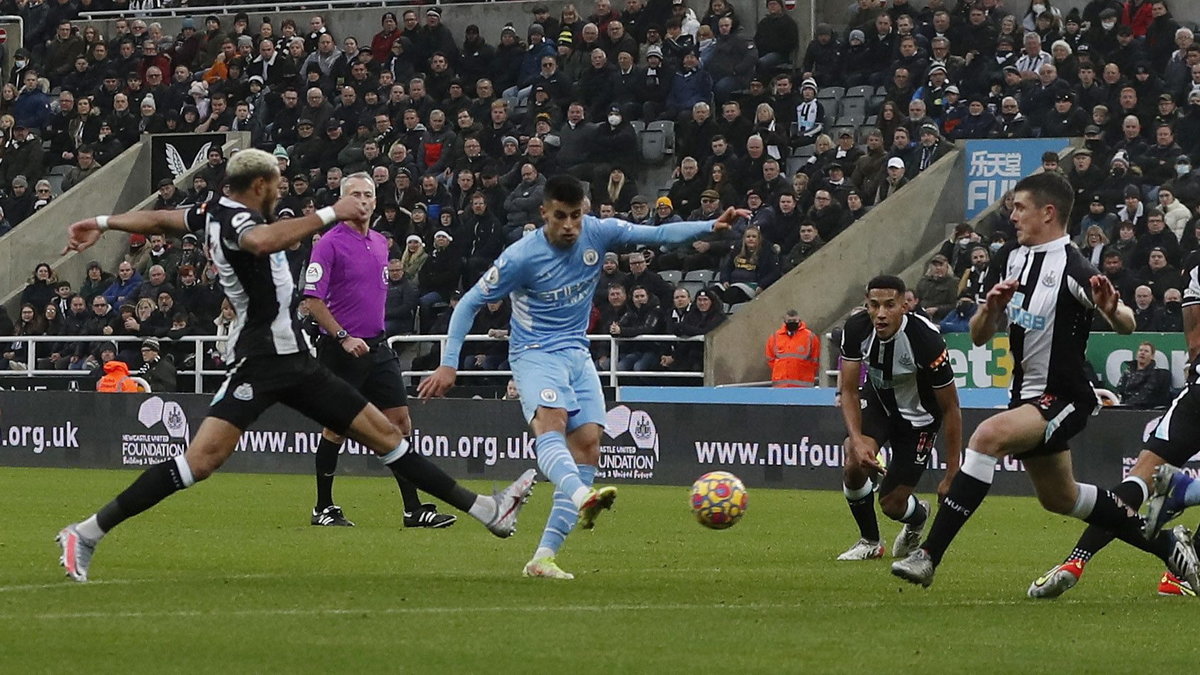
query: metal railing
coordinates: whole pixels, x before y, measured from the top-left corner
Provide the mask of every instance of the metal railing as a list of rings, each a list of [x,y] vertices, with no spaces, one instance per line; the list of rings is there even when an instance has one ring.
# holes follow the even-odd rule
[[[193,391],[201,394],[203,390],[203,377],[208,376],[224,376],[227,372],[223,369],[204,369],[205,344],[227,343],[227,337],[210,335],[185,336],[176,340],[157,338],[164,348],[180,343],[189,343],[193,345],[196,366],[190,369],[176,370],[177,376],[191,376],[193,380]],[[149,338],[140,336],[63,336],[40,335],[36,336],[5,336],[0,339],[0,345],[16,342],[28,342],[32,344],[51,343],[140,343]],[[55,368],[45,369],[37,369],[38,352],[37,348],[30,348],[23,361],[25,368],[16,370],[0,370],[0,379],[40,376],[69,378],[80,376],[88,371]]]
[[[598,334],[586,336],[591,342],[608,342],[610,367],[599,372],[607,379],[610,386],[617,387],[620,377],[702,379],[703,371],[621,371],[616,368],[620,357],[620,344],[625,343],[648,342],[703,342],[703,336],[683,337],[672,335],[647,335],[630,338],[620,338],[609,335]],[[194,367],[176,370],[178,377],[192,377],[194,393],[202,393],[204,376],[225,376],[225,369],[205,369],[203,365],[208,344],[214,346],[227,342],[226,336],[199,335],[185,337],[175,340],[158,338],[164,348],[180,343],[191,344],[194,357]],[[33,344],[56,343],[139,343],[149,338],[136,336],[5,336],[0,339],[0,351],[6,343],[25,342]],[[30,347],[22,362],[25,368],[14,370],[0,370],[0,379],[41,376],[52,377],[76,377],[87,371],[55,368],[37,369],[38,350]],[[437,343],[444,350],[449,335],[399,335],[388,338],[388,346],[411,343]],[[510,377],[512,370],[471,370],[459,369],[459,377]],[[485,335],[467,335],[466,342],[507,342],[507,338],[492,338]],[[432,370],[411,370],[402,372],[404,377],[430,375]]]
[[[602,377],[606,377],[609,386],[618,387],[620,377],[703,379],[703,371],[624,371],[616,369],[619,362],[619,346],[624,343],[651,342],[703,342],[704,336],[681,337],[673,335],[646,335],[628,338],[622,338],[604,334],[586,335],[589,342],[609,342],[609,369],[597,371]],[[448,339],[448,335],[402,335],[388,338],[388,343],[391,347],[399,343],[415,343],[436,342],[444,350]],[[458,377],[486,377],[511,376],[512,370],[470,370],[458,369]],[[484,335],[469,335],[464,339],[468,342],[507,342],[507,338],[494,338]],[[403,370],[403,376],[426,376],[435,372],[431,370]]]
[[[378,7],[403,8],[422,9],[428,5],[442,5],[444,0],[424,0],[420,3],[402,3],[398,5],[394,0],[306,0],[300,4],[295,3],[265,2],[246,4],[218,4],[193,7],[181,6],[173,7],[146,8],[135,10],[109,10],[85,12],[80,14],[81,19],[94,20],[125,18],[137,18],[146,19],[168,17],[197,17],[210,14],[232,14],[236,12],[277,14],[296,11],[300,6],[305,11],[316,11]],[[504,0],[472,0],[476,2],[496,2]]]

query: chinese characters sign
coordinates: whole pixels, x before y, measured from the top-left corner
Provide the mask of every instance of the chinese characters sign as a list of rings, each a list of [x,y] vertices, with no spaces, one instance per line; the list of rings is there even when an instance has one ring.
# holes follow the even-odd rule
[[[997,201],[1022,178],[1034,172],[1041,167],[1042,153],[1049,151],[1058,152],[1069,145],[1069,139],[1061,138],[1043,139],[997,140],[972,140],[967,142],[966,199],[965,219],[971,220],[993,203]]]

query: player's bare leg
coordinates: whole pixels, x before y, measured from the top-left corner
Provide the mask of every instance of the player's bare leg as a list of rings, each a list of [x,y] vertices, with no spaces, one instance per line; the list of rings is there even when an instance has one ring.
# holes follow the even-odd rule
[[[498,537],[507,537],[514,533],[518,515],[532,490],[535,472],[530,469],[503,490],[491,496],[481,496],[464,487],[431,462],[413,450],[401,431],[375,406],[368,404],[353,420],[346,434],[373,450],[393,473],[409,480],[418,488],[473,516]]]
[[[87,581],[91,559],[100,540],[116,525],[152,507],[170,495],[208,477],[222,465],[232,454],[242,433],[241,429],[222,419],[206,417],[184,454],[152,466],[141,474],[128,488],[94,514],[81,522],[68,525],[59,532],[57,539],[63,550],[60,561],[69,577],[78,582]]]

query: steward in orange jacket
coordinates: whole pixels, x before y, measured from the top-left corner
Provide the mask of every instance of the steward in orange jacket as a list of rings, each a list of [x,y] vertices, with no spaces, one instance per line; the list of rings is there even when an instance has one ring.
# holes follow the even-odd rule
[[[103,364],[105,375],[101,377],[96,386],[97,392],[138,392],[138,386],[132,378],[127,364],[121,361],[113,360]]]
[[[771,370],[772,387],[815,387],[819,368],[820,340],[799,318],[794,310],[787,313],[783,326],[768,339],[765,352]]]

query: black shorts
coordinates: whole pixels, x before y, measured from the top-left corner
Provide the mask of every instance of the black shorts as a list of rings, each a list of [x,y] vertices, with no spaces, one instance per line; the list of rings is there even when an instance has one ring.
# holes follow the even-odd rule
[[[1176,397],[1168,409],[1159,420],[1146,443],[1146,448],[1158,455],[1173,466],[1181,466],[1190,460],[1200,449],[1200,393],[1195,386],[1188,386]]]
[[[368,400],[381,410],[407,406],[407,396],[398,359],[383,337],[367,341],[371,352],[361,357],[355,357],[345,351],[336,340],[323,336],[318,342],[318,360],[331,371],[362,393]]]
[[[904,419],[891,417],[874,394],[864,391],[861,398],[866,404],[862,411],[862,426],[863,434],[873,439],[881,447],[890,443],[892,451],[886,474],[880,488],[880,495],[886,495],[898,486],[915,488],[928,464],[937,436],[938,422],[917,429]]]
[[[1031,405],[1037,409],[1047,423],[1044,437],[1035,447],[1027,451],[1012,455],[1018,459],[1051,455],[1068,450],[1069,441],[1086,427],[1088,419],[1094,412],[1098,405],[1095,397],[1066,398],[1051,394],[1045,394],[1040,397],[1010,402],[1009,409],[1014,409],[1023,405]]]
[[[355,418],[369,404],[364,396],[315,360],[307,352],[285,355],[253,356],[241,360],[232,366],[209,406],[208,416],[224,420],[245,431],[263,412],[276,403],[283,403],[342,436]]]

